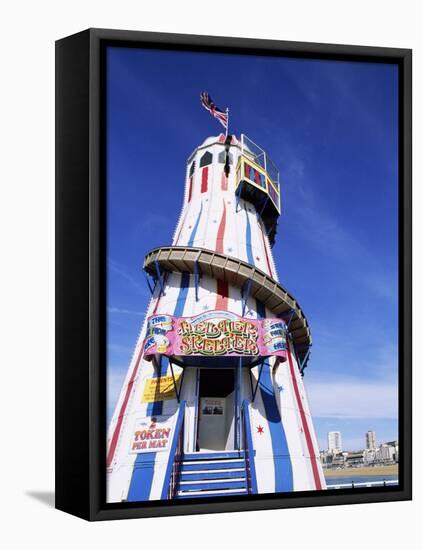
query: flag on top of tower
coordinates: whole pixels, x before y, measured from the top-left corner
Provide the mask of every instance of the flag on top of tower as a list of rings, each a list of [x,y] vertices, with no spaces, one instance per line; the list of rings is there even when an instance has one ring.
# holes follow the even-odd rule
[[[224,128],[228,129],[228,108],[225,112],[218,108],[212,100],[210,95],[205,91],[200,93],[201,102],[202,106],[206,109],[216,118],[217,118]]]

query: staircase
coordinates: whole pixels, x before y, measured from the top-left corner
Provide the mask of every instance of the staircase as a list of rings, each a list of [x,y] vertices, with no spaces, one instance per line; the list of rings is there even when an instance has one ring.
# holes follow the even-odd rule
[[[244,451],[223,451],[221,452],[202,452],[183,454],[182,459],[179,480],[177,485],[175,498],[179,499],[184,498],[196,498],[214,496],[226,496],[245,495],[248,493],[247,484],[247,477]]]

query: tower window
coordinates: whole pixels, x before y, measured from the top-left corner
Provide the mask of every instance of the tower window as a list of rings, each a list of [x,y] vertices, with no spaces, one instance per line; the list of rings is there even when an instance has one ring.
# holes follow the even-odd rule
[[[212,162],[212,154],[208,151],[204,153],[200,160],[200,167],[202,167],[210,165]]]
[[[218,162],[225,165],[226,155],[225,151],[221,151],[218,156]],[[229,154],[229,165],[232,165],[233,163],[233,156],[230,152]]]
[[[189,176],[190,178],[193,174],[195,170],[195,161],[193,161],[190,167],[189,172]]]

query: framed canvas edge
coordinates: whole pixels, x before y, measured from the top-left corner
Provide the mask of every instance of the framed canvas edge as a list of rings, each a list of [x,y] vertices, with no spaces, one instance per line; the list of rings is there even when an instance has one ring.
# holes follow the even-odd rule
[[[408,500],[412,498],[411,417],[411,327],[411,178],[412,54],[411,49],[386,48],[235,38],[99,29],[83,31],[89,33],[89,149],[87,170],[89,191],[89,262],[85,267],[89,275],[89,348],[89,373],[87,379],[89,386],[89,436],[85,461],[89,471],[89,510],[76,515],[92,520],[102,520],[256,510]],[[101,338],[105,320],[101,313],[104,284],[102,280],[105,256],[103,228],[105,223],[101,187],[104,176],[101,160],[105,142],[105,130],[102,126],[101,105],[102,81],[101,48],[111,42],[134,46],[218,49],[222,51],[236,51],[243,53],[278,54],[330,58],[398,63],[400,70],[401,145],[399,153],[399,183],[400,199],[399,203],[400,313],[401,322],[399,328],[401,337],[400,350],[400,441],[401,455],[399,488],[381,491],[357,490],[353,493],[339,492],[321,495],[317,494],[260,495],[258,500],[250,496],[247,500],[227,500],[223,502],[179,503],[168,504],[161,502],[137,503],[129,507],[105,504],[104,496],[105,476],[104,444],[105,418],[103,414],[105,373],[102,369],[104,351]]]

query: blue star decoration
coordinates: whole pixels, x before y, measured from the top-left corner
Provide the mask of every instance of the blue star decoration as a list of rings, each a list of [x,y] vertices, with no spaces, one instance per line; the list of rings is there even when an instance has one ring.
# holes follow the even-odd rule
[[[210,308],[206,305],[204,305],[202,309],[204,310],[202,311],[206,311]]]
[[[281,385],[279,388],[279,389],[281,392],[285,391],[284,387]]]
[[[230,246],[227,250],[229,251],[227,252],[233,252],[233,248],[231,247]]]

